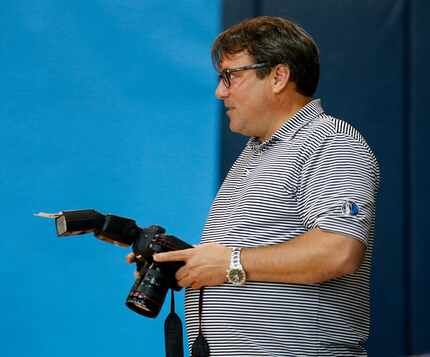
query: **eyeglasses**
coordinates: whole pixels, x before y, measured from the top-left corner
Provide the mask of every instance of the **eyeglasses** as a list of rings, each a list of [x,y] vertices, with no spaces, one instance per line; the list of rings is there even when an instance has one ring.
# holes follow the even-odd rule
[[[265,68],[271,66],[267,63],[259,63],[255,64],[252,64],[240,67],[232,68],[226,68],[221,71],[219,75],[219,79],[222,79],[224,84],[226,88],[230,88],[231,84],[231,74],[236,72],[248,70],[255,69]]]

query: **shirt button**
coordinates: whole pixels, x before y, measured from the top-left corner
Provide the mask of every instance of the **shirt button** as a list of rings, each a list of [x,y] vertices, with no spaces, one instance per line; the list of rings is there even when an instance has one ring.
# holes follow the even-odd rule
[[[245,176],[248,176],[250,172],[250,170],[249,169],[245,169]]]

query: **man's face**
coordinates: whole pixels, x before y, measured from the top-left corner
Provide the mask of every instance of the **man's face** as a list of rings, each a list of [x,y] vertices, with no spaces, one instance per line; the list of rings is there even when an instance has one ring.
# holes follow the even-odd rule
[[[259,138],[265,138],[269,124],[270,102],[269,97],[271,92],[270,81],[270,75],[262,79],[257,78],[255,69],[231,73],[231,84],[229,88],[220,79],[215,93],[217,98],[224,101],[224,105],[227,109],[226,114],[230,120],[229,126],[231,131],[248,136],[255,136]],[[245,52],[240,53],[226,57],[225,55],[220,64],[220,70],[245,66],[255,63],[252,57]]]

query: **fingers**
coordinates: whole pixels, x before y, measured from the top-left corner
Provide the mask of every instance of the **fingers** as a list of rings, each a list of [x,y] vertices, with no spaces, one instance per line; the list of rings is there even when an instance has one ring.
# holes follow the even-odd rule
[[[177,281],[177,283],[180,287],[185,288],[186,288],[191,286],[193,282],[193,278],[192,280],[188,274],[187,276],[182,279]]]
[[[180,250],[161,253],[155,254],[153,255],[153,259],[157,262],[162,262],[183,261],[187,261],[187,260],[192,254],[193,248],[189,248],[189,249]]]
[[[134,253],[129,253],[126,257],[127,264],[128,263],[130,264],[135,262],[135,257]]]
[[[134,253],[130,252],[126,257],[126,262],[130,264],[131,264],[136,262],[136,259]],[[134,274],[134,278],[137,279],[141,277],[141,274],[137,271],[135,271]]]
[[[175,275],[176,280],[179,281],[183,279],[188,275],[189,271],[188,267],[185,265],[178,269]]]
[[[199,289],[200,288],[203,286],[202,282],[197,279],[198,278],[193,278],[192,275],[186,275],[186,276],[182,278],[177,280],[177,283],[180,287],[185,288]]]
[[[190,287],[195,283],[196,277],[197,279],[196,274],[191,271],[190,270],[186,265],[185,265],[176,271],[175,277],[179,286],[185,288]]]
[[[193,289],[201,289],[199,288],[203,287],[203,285],[199,283],[195,282],[189,286]]]

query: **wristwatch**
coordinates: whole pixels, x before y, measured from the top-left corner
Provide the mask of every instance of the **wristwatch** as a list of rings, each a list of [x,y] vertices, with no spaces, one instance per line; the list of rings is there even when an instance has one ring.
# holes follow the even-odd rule
[[[230,264],[229,268],[227,271],[227,276],[228,282],[229,282],[235,285],[243,285],[246,281],[246,274],[241,264],[240,259],[241,248],[232,248]]]

